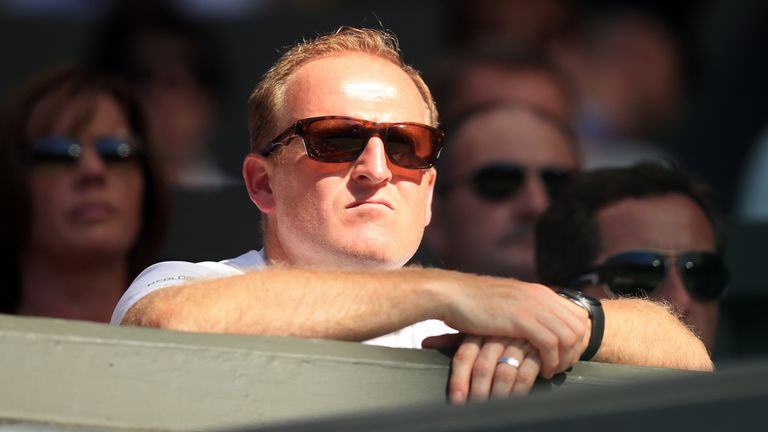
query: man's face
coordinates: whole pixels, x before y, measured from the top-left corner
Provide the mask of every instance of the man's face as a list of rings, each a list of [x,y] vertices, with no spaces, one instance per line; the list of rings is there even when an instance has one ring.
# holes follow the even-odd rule
[[[548,206],[550,201],[546,185],[540,174],[543,170],[572,171],[577,168],[577,160],[571,145],[563,135],[549,123],[523,110],[505,108],[480,114],[466,122],[448,142],[446,171],[442,173],[449,188],[436,199],[434,224],[429,227],[427,239],[434,252],[448,267],[467,272],[515,277],[527,280],[535,280],[534,253],[534,227],[538,218]],[[471,180],[472,176],[485,166],[506,164],[523,168],[526,176],[517,192],[500,200],[490,200],[478,193]]]
[[[434,169],[420,170],[400,168],[388,160],[382,140],[374,135],[356,162],[326,163],[308,159],[300,138],[295,138],[272,158],[270,186],[275,202],[275,208],[266,213],[269,218],[266,243],[268,257],[294,264],[349,268],[397,268],[406,263],[415,252],[431,215],[430,208],[435,175]],[[380,58],[357,53],[318,58],[299,68],[289,79],[286,87],[284,128],[299,119],[322,116],[339,115],[377,122],[415,122],[428,124],[429,116],[425,103],[412,80],[396,66]]]
[[[628,251],[653,251],[670,255],[675,255],[687,252],[712,252],[716,251],[714,232],[707,217],[700,207],[687,197],[680,194],[669,194],[639,199],[629,199],[610,205],[599,210],[596,217],[602,249],[594,264],[601,264],[609,257]],[[668,266],[664,278],[658,287],[650,294],[652,298],[665,300],[692,325],[702,337],[707,347],[711,349],[713,345],[718,312],[718,303],[714,301],[703,301],[692,298],[676,265]],[[584,290],[595,297],[606,297],[607,293],[604,286],[594,286]]]

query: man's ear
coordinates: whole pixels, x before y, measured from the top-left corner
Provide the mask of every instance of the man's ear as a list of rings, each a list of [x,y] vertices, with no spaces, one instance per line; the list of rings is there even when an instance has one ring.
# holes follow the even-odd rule
[[[429,206],[427,210],[427,225],[424,234],[424,240],[429,250],[438,256],[442,257],[445,247],[444,223],[443,216],[440,210],[434,211],[435,206],[440,206],[439,199],[434,201],[434,190],[436,182],[436,172],[433,167],[430,181],[429,179],[430,186],[428,200]]]
[[[437,173],[434,167],[428,170],[424,175],[428,176],[427,181],[426,179],[428,188],[426,200],[426,208],[424,226],[430,225],[433,215],[432,209],[433,207],[434,191],[436,183]]]
[[[275,202],[273,193],[270,185],[270,181],[273,174],[273,167],[265,157],[261,155],[253,153],[249,153],[246,157],[243,163],[243,176],[250,199],[259,209],[263,214],[269,214],[273,212],[275,208]]]

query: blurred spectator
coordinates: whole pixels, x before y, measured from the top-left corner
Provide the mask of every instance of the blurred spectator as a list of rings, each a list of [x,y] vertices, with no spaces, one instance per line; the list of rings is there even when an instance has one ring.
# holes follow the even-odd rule
[[[505,99],[537,103],[555,113],[565,113],[568,121],[575,121],[585,167],[627,165],[649,159],[670,159],[670,154],[659,145],[660,135],[668,140],[680,114],[683,90],[680,54],[674,37],[658,20],[634,6],[612,5],[596,8],[565,0],[484,0],[476,2],[459,1],[453,9],[451,31],[453,44],[470,52],[494,53],[495,57],[519,57],[523,52],[532,66],[523,72],[518,63],[516,76],[503,77],[502,61],[480,63],[466,58],[441,68],[450,78],[444,91],[437,91],[437,100],[444,115],[452,115],[472,102]],[[540,59],[531,63],[530,59],[536,56]]]
[[[581,29],[565,43],[561,44],[557,56],[559,64],[568,74],[575,85],[579,102],[576,126],[583,146],[585,168],[614,165],[629,165],[643,160],[669,158],[669,154],[661,149],[658,139],[669,132],[679,120],[683,98],[682,64],[678,46],[672,34],[661,23],[650,15],[634,9],[610,8],[596,13],[581,24]]]
[[[442,116],[449,119],[470,108],[479,104],[497,101],[505,101],[525,103],[548,111],[569,123],[573,114],[573,91],[565,76],[545,54],[533,51],[516,52],[498,46],[494,48],[485,48],[477,47],[456,53],[440,64],[431,80],[436,100]]]
[[[117,2],[115,9],[103,24],[102,31],[96,37],[97,44],[92,57],[95,66],[130,82],[140,97],[147,116],[150,135],[157,148],[162,167],[171,185],[190,188],[215,187],[236,182],[222,171],[209,152],[208,145],[213,131],[219,87],[219,73],[212,46],[201,28],[181,15],[166,1],[133,0]]]
[[[3,116],[1,170],[3,187],[0,191],[1,214],[0,229],[1,249],[0,312],[99,321],[108,321],[115,304],[136,274],[154,260],[165,224],[165,199],[162,186],[151,164],[150,146],[139,105],[129,90],[117,82],[78,67],[67,67],[49,71],[30,81],[10,99]]]
[[[578,165],[574,136],[568,125],[557,116],[531,105],[504,102],[481,105],[468,111],[454,122],[446,125],[448,140],[440,161],[438,181],[433,207],[433,219],[427,229],[425,239],[432,252],[449,268],[472,273],[512,277],[530,281],[535,280],[534,253],[534,227],[538,218],[549,204],[550,197],[561,188]]]
[[[759,135],[751,150],[743,171],[740,191],[736,214],[737,222],[754,223],[768,223],[768,126]]]
[[[576,288],[598,298],[621,296],[649,297],[667,301],[698,333],[710,351],[713,347],[719,306],[727,281],[727,274],[723,260],[725,240],[723,220],[713,201],[711,189],[683,172],[656,164],[641,164],[628,168],[601,169],[576,175],[540,219],[537,228],[537,268],[542,282],[551,286]]]
[[[484,48],[493,47],[501,47],[508,52],[535,51],[546,53],[558,42],[571,26],[574,15],[574,2],[569,0],[461,0],[454,3],[450,11],[449,24],[450,31],[449,40],[453,46],[478,47]]]

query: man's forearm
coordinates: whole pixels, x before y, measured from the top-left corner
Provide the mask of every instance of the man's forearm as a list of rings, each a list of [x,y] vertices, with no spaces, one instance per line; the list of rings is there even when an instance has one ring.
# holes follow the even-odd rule
[[[481,335],[499,335],[525,339],[540,352],[542,359],[542,375],[549,376],[570,366],[581,353],[579,343],[584,337],[588,320],[586,312],[544,286],[508,279],[478,276],[444,270],[411,268],[391,271],[354,272],[314,270],[273,266],[266,270],[239,276],[162,289],[146,296],[129,310],[122,323],[188,331],[290,336],[358,341],[374,338],[428,319],[437,319],[462,332]]]
[[[148,295],[130,309],[123,320],[123,324],[155,327],[186,331],[288,336],[360,341],[386,334],[414,323],[440,316],[438,296],[433,293],[425,271],[404,269],[396,272],[341,272],[280,267],[279,266],[239,276],[198,282],[162,289]]]
[[[640,299],[602,300],[605,313],[606,326],[603,342],[593,361],[693,370],[710,371],[714,368],[711,359],[702,341],[686,326],[682,323],[668,307],[662,304]]]

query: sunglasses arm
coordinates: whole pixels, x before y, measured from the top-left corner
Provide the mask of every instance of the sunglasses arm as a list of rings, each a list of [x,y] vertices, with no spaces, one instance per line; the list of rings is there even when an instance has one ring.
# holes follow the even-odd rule
[[[603,290],[607,298],[616,298],[616,294],[611,291],[607,284],[604,284],[603,283],[603,280],[598,272],[592,272],[580,276],[572,281],[568,286],[569,288],[574,289],[580,290],[586,286],[596,286],[602,284],[603,285]]]
[[[598,285],[600,282],[600,277],[598,273],[594,272],[591,273],[583,274],[572,281],[568,286],[572,288],[576,288],[585,286],[590,285]]]

